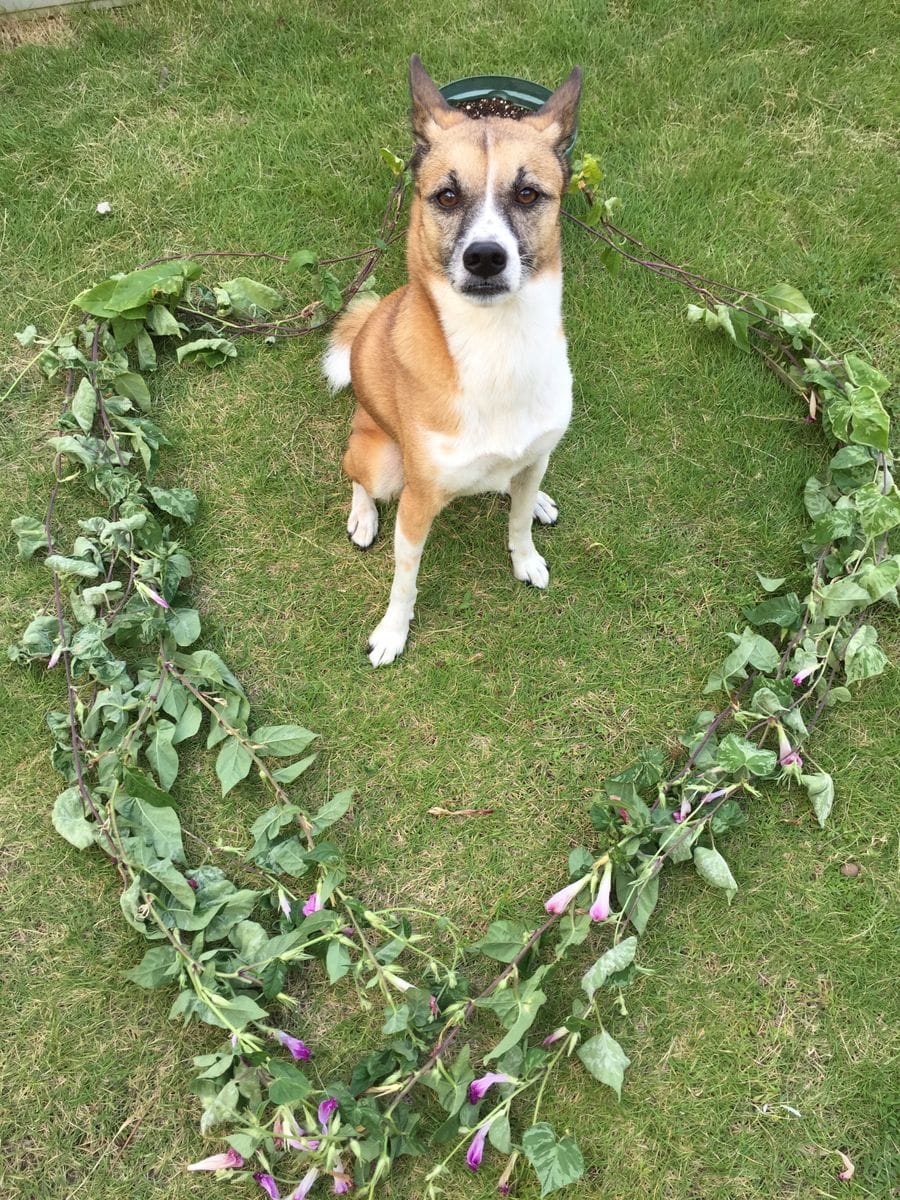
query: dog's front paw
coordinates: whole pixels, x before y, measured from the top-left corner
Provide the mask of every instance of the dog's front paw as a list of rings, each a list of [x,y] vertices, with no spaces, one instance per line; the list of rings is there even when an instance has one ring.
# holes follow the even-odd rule
[[[559,516],[559,508],[555,501],[546,493],[539,491],[535,499],[533,510],[533,518],[543,525],[550,526],[557,524]]]
[[[372,505],[368,508],[354,508],[351,512],[347,524],[347,532],[352,543],[359,549],[368,549],[373,543],[378,531],[378,515],[376,507]]]
[[[367,647],[367,654],[372,666],[377,667],[389,664],[401,654],[405,647],[408,635],[408,624],[402,625],[383,619],[370,636]]]
[[[550,576],[549,567],[546,561],[533,547],[530,552],[522,553],[511,551],[514,577],[529,585],[544,589],[548,586]]]

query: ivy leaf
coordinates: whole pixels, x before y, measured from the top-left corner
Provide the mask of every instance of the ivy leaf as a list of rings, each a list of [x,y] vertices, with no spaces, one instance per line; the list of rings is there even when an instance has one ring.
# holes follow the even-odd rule
[[[228,294],[233,312],[240,316],[256,318],[270,314],[284,305],[284,298],[274,289],[247,277],[237,277],[222,283],[221,288]]]
[[[153,806],[175,808],[175,801],[169,793],[157,787],[155,783],[144,773],[134,768],[126,768],[123,774],[123,789],[127,795],[138,798]]]
[[[146,319],[146,324],[150,331],[158,336],[172,336],[180,338],[182,334],[182,329],[177,319],[165,305],[154,304],[149,307]]]
[[[83,377],[71,401],[71,410],[79,426],[85,434],[89,434],[92,428],[97,408],[97,399],[95,387],[87,377]]]
[[[826,488],[818,478],[812,477],[806,481],[804,489],[804,503],[807,513],[813,521],[831,510],[832,505],[826,494]]]
[[[820,827],[824,827],[833,805],[834,797],[834,787],[833,780],[830,774],[822,772],[810,775],[802,774],[800,778],[806,789]]]
[[[796,289],[789,285],[781,283],[759,294],[760,298],[773,309],[779,312],[788,314],[801,329],[808,330],[815,315],[805,297]]]
[[[738,886],[725,860],[717,850],[703,847],[695,847],[694,852],[694,862],[698,873],[704,881],[714,887],[725,890],[729,906],[738,890]]]
[[[600,1034],[581,1044],[576,1053],[593,1077],[613,1089],[621,1101],[621,1091],[625,1071],[630,1064],[630,1060],[625,1054],[618,1042],[604,1030]]]
[[[125,978],[145,989],[151,989],[161,986],[171,975],[171,969],[176,963],[176,950],[170,945],[152,947],[147,950],[139,964],[124,973]]]
[[[541,1197],[546,1196],[577,1181],[584,1172],[584,1159],[574,1139],[568,1135],[558,1140],[552,1126],[546,1122],[540,1122],[525,1131],[522,1141],[524,1152],[535,1170],[541,1185]]]
[[[643,934],[658,900],[659,886],[659,877],[655,875],[642,881],[632,872],[616,867],[614,872],[615,892],[624,912],[639,934]]]
[[[159,721],[145,752],[148,760],[156,775],[163,790],[168,790],[177,776],[179,765],[178,755],[173,746],[174,724],[168,721]]]
[[[547,996],[539,987],[530,988],[522,987],[522,993],[519,1000],[518,1014],[504,1037],[492,1051],[483,1057],[486,1064],[501,1056],[509,1049],[517,1044],[532,1025],[541,1006],[545,1003]]]
[[[850,578],[839,578],[819,589],[814,591],[813,596],[821,603],[821,615],[826,618],[841,617],[845,616],[859,606],[867,606],[870,602],[869,593]]]
[[[58,833],[67,841],[78,849],[87,849],[95,840],[96,826],[84,816],[82,798],[78,787],[72,787],[67,789],[57,797],[53,807],[52,822]]]
[[[251,739],[261,754],[279,757],[286,757],[303,752],[318,735],[296,725],[259,726],[251,735]]]
[[[625,969],[633,962],[637,947],[637,937],[629,936],[605,952],[582,977],[581,986],[586,992],[589,1000],[593,999],[594,993],[615,973]]]
[[[847,387],[846,391],[851,403],[851,419],[850,438],[853,443],[874,448],[886,452],[888,448],[890,418],[874,388],[867,385],[860,387]]]
[[[484,937],[472,944],[471,948],[497,961],[504,963],[511,963],[522,950],[533,930],[524,923],[519,921],[499,920],[491,923]]]
[[[97,578],[101,573],[101,568],[93,562],[78,558],[72,558],[55,554],[46,556],[44,563],[48,568],[63,576],[77,576],[82,578],[91,579]]]
[[[893,590],[900,582],[900,555],[894,555],[877,564],[871,560],[867,560],[861,566],[857,575],[860,585],[865,588],[873,602],[880,600]]]
[[[315,268],[317,264],[317,256],[311,251],[304,248],[293,253],[289,258],[286,266],[288,270],[299,270],[305,268]]]
[[[253,761],[250,753],[241,742],[233,736],[229,735],[218,754],[215,766],[216,774],[220,781],[223,798],[238,783],[246,777],[250,770]]]
[[[855,493],[854,497],[864,531],[867,537],[872,538],[883,535],[900,524],[900,491],[895,484],[885,495],[877,483],[873,482],[860,487]]]
[[[176,487],[168,489],[151,486],[148,489],[155,503],[162,511],[183,521],[188,525],[192,524],[198,511],[199,503],[197,496],[192,490],[182,487]]]
[[[200,635],[201,629],[199,613],[193,608],[170,608],[165,614],[166,625],[179,647],[185,647],[193,643]]]
[[[843,356],[843,362],[849,378],[853,384],[859,387],[868,386],[879,396],[885,392],[890,386],[889,379],[869,364],[852,353],[848,353]]]
[[[328,944],[325,961],[329,981],[332,985],[346,975],[352,965],[352,961],[347,946],[333,938]]]
[[[844,659],[846,682],[849,684],[881,674],[888,665],[888,659],[877,644],[878,633],[871,625],[863,624],[850,639],[845,650]]]
[[[130,828],[132,836],[140,837],[149,845],[157,858],[182,864],[186,862],[182,840],[180,823],[174,808],[151,804],[137,797],[120,795],[115,802],[116,811]]]
[[[756,571],[758,581],[766,593],[772,593],[778,590],[785,582],[785,578],[777,578],[767,577]]]
[[[207,366],[212,367],[219,366],[229,359],[237,356],[237,348],[229,339],[220,338],[212,338],[198,339],[177,348],[176,355],[179,363],[186,362],[190,363],[202,360]]]
[[[151,406],[151,398],[149,388],[145,380],[139,374],[125,371],[116,375],[114,382],[117,392],[134,402],[142,411],[147,412]]]
[[[218,1125],[232,1121],[236,1118],[240,1096],[237,1084],[234,1080],[230,1080],[205,1107],[202,1114],[200,1124],[201,1133],[205,1134]]]
[[[27,561],[40,549],[48,549],[48,537],[44,523],[31,516],[24,515],[16,518],[11,522],[11,527],[18,540],[18,557],[23,561]]]
[[[864,447],[847,445],[842,447],[831,459],[829,465],[829,475],[834,486],[845,492],[850,492],[873,480],[875,463],[871,452]]]
[[[722,739],[717,754],[717,762],[728,771],[734,774],[744,770],[758,777],[765,777],[774,771],[777,764],[777,755],[772,751],[763,749],[737,734],[731,733]]]
[[[269,1098],[272,1103],[291,1105],[301,1103],[312,1092],[312,1086],[303,1072],[293,1065],[270,1058],[265,1068],[272,1077],[269,1087]]]
[[[493,1119],[488,1129],[488,1139],[493,1147],[503,1154],[509,1154],[512,1148],[510,1123],[507,1110],[501,1113]]]
[[[782,628],[797,630],[802,622],[803,608],[796,593],[790,593],[784,596],[772,596],[753,607],[744,609],[744,616],[755,625],[772,624]]]

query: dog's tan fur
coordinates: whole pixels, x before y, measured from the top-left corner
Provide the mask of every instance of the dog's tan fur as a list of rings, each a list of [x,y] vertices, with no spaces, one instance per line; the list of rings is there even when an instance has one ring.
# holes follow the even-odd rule
[[[459,369],[449,346],[439,307],[440,289],[464,214],[443,211],[432,198],[449,181],[474,203],[485,194],[488,178],[499,195],[512,190],[524,173],[546,200],[535,213],[509,212],[532,279],[560,271],[559,201],[568,176],[561,146],[572,130],[580,83],[575,73],[537,114],[517,122],[496,118],[474,121],[447,104],[416,58],[411,67],[413,121],[418,147],[414,162],[415,182],[407,244],[408,283],[380,301],[364,298],[337,322],[330,353],[350,348],[350,373],[357,404],[342,469],[374,501],[400,496],[397,518],[397,568],[418,569],[406,547],[421,547],[437,514],[455,495],[442,484],[436,447],[457,433],[461,422]],[[562,327],[547,334],[562,337]]]

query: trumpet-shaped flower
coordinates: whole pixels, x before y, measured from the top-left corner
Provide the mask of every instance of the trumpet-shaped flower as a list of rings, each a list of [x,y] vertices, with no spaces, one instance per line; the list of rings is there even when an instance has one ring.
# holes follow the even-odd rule
[[[305,1200],[319,1176],[320,1172],[318,1168],[312,1167],[303,1178],[298,1186],[289,1196],[287,1200]]]
[[[353,1186],[353,1182],[351,1176],[347,1174],[341,1158],[337,1158],[334,1163],[333,1180],[333,1190],[334,1194],[341,1195],[345,1194],[352,1190]]]
[[[495,1083],[506,1083],[511,1081],[511,1077],[503,1073],[489,1072],[479,1078],[474,1080],[469,1085],[468,1094],[469,1104],[477,1104]]]
[[[302,1040],[286,1033],[286,1031],[276,1030],[275,1035],[280,1044],[287,1049],[295,1060],[308,1061],[311,1057],[311,1051]]]
[[[323,904],[317,892],[311,894],[302,908],[303,916],[309,916],[323,908]]]
[[[244,1165],[244,1159],[235,1149],[229,1148],[226,1152],[215,1154],[189,1165],[186,1169],[190,1171],[213,1171],[227,1169],[238,1169]]]
[[[273,1177],[269,1174],[262,1172],[254,1172],[253,1178],[271,1200],[281,1200],[279,1190]]]
[[[328,1097],[319,1104],[317,1113],[320,1124],[322,1126],[323,1132],[327,1131],[327,1126],[332,1115],[338,1107],[338,1101],[332,1097]]]
[[[610,898],[612,875],[612,863],[607,863],[594,901],[589,910],[591,920],[600,922],[608,919],[610,912]]]
[[[583,889],[590,878],[590,873],[568,885],[552,895],[545,903],[544,907],[547,912],[554,915],[559,915],[563,913]]]
[[[490,1123],[486,1123],[478,1128],[469,1146],[466,1156],[466,1162],[469,1168],[473,1171],[477,1171],[482,1161],[484,1146]]]
[[[818,669],[818,662],[812,665],[802,668],[792,676],[792,681],[795,686],[799,686],[811,675]]]

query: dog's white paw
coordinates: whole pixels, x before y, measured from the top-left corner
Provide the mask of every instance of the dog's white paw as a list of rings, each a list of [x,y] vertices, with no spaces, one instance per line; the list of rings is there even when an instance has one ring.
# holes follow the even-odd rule
[[[546,493],[539,491],[536,497],[533,510],[533,518],[543,525],[556,525],[559,515],[559,509],[555,501]]]
[[[549,567],[546,561],[533,547],[529,552],[523,553],[512,551],[512,559],[513,571],[515,578],[524,582],[529,585],[543,589],[548,586],[550,576]]]
[[[368,658],[373,666],[377,667],[389,664],[401,654],[405,647],[408,635],[409,624],[401,625],[384,618],[370,636],[367,647]]]
[[[378,532],[379,520],[376,506],[362,488],[354,487],[354,495],[347,524],[347,532],[352,543],[361,549],[367,549],[372,545]]]

